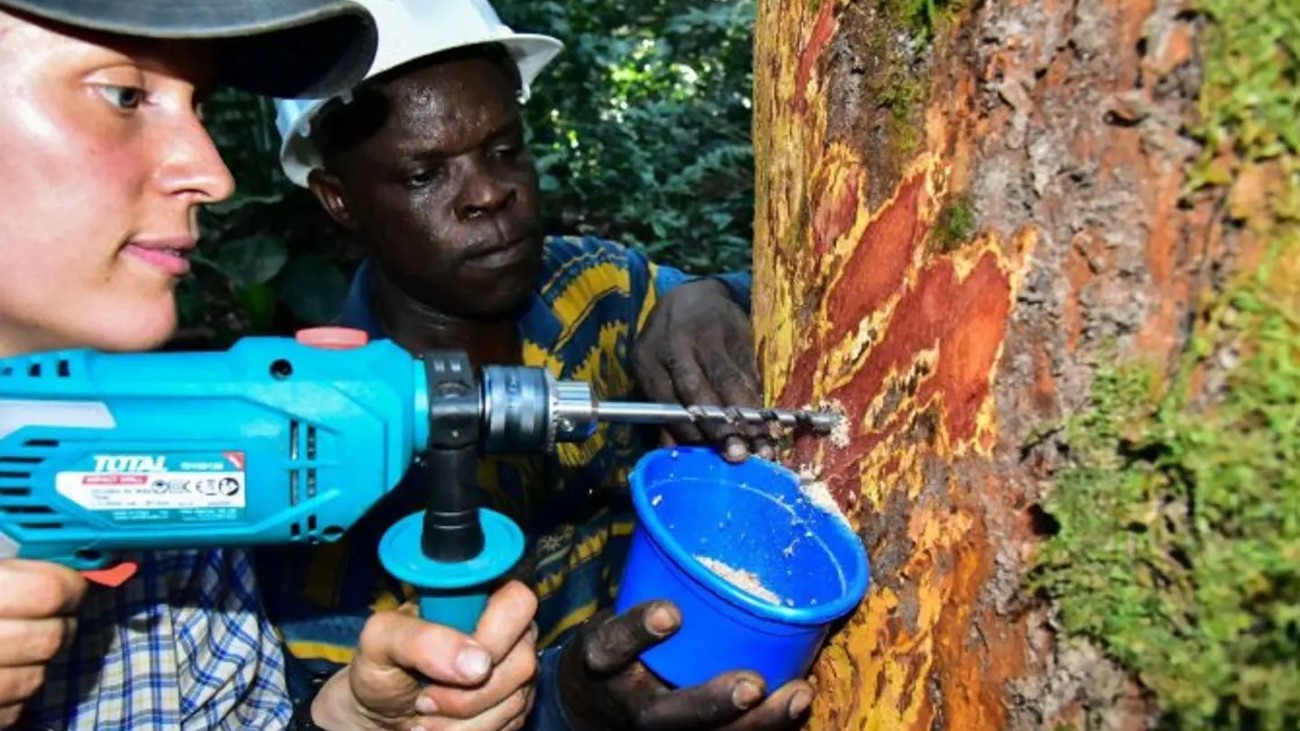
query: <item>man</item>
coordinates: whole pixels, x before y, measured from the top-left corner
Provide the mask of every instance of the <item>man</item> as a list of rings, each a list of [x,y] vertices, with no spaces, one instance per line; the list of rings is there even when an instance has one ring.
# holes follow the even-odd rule
[[[520,104],[533,80],[561,48],[553,38],[513,33],[484,1],[444,0],[435,4],[372,0],[382,36],[379,57],[365,85],[327,102],[279,102],[283,168],[292,181],[310,188],[330,216],[353,233],[370,255],[356,276],[342,322],[394,340],[412,352],[443,348],[465,350],[475,364],[522,364],[549,368],[556,377],[588,380],[599,398],[632,398],[637,387],[656,399],[750,405],[759,401],[747,318],[748,278],[694,278],[648,261],[640,253],[600,239],[543,238],[537,208],[537,172],[524,143]],[[812,696],[806,683],[796,682],[766,698],[761,679],[750,673],[730,673],[700,688],[668,691],[635,662],[638,652],[672,631],[680,620],[673,606],[645,606],[624,617],[587,623],[580,637],[565,643],[566,636],[612,600],[633,515],[626,492],[626,473],[648,446],[629,426],[603,426],[587,444],[562,446],[556,456],[485,461],[478,475],[494,506],[522,522],[530,539],[530,580],[540,598],[541,645],[565,644],[566,653],[548,652],[538,693],[553,701],[557,684],[563,688],[568,721],[578,728],[714,728],[735,721],[745,728],[778,728],[798,721]],[[274,552],[262,567],[266,575],[303,577],[268,598],[269,610],[306,672],[329,672],[346,659],[357,629],[372,610],[403,601],[403,588],[386,579],[375,558],[377,539],[396,519],[420,508],[423,490],[414,472],[392,501],[368,517],[343,546]],[[732,431],[707,433],[738,459],[746,457],[745,441]],[[771,446],[751,432],[755,448],[770,456]]]
[[[175,327],[174,288],[196,243],[195,207],[229,197],[234,184],[201,123],[197,108],[215,83],[276,95],[333,94],[359,80],[373,57],[376,34],[365,9],[344,0],[261,0],[251,4],[205,0],[0,0],[0,221],[0,357],[76,346],[128,352],[162,345]],[[57,564],[14,559],[16,544],[0,535],[0,728],[167,730],[284,729],[293,711],[285,686],[279,641],[262,612],[249,560],[243,551],[148,552],[112,575],[120,586],[87,586],[86,577],[107,583],[108,574],[85,577]],[[528,627],[536,600],[518,583],[500,589],[473,639],[394,611],[371,618],[356,659],[300,718],[329,728],[394,729],[449,723],[418,710],[431,702],[458,709],[484,730],[519,727],[528,708],[536,659]],[[464,669],[456,663],[461,656],[479,660]]]

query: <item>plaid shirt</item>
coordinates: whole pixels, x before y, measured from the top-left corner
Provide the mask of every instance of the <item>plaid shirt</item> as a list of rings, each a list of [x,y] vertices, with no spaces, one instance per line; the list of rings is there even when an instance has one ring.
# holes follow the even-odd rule
[[[293,709],[285,689],[283,657],[278,637],[262,613],[250,562],[244,551],[158,552],[141,556],[139,573],[119,589],[92,588],[82,606],[75,641],[47,670],[47,681],[40,695],[28,704],[28,721],[36,728],[73,731],[198,731],[273,730],[286,728]]]

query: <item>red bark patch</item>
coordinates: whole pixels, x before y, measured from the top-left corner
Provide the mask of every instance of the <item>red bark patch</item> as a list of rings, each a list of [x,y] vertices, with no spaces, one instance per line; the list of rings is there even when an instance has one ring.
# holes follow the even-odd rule
[[[835,32],[837,24],[834,13],[836,2],[832,0],[822,0],[822,6],[807,43],[798,58],[795,82],[795,107],[798,112],[804,112],[807,106],[806,93],[811,77],[813,67],[817,62],[822,52]]]
[[[929,404],[938,397],[942,405],[943,424],[953,444],[969,440],[975,435],[979,410],[989,392],[989,377],[1004,337],[1010,305],[1010,281],[992,253],[985,253],[964,281],[959,278],[952,260],[939,260],[921,272],[917,285],[903,296],[880,342],[870,350],[858,377],[828,396],[841,402],[849,414],[863,414],[882,389],[887,375],[907,370],[918,352],[938,346],[939,355],[934,372],[919,383],[915,403]],[[863,435],[854,450],[860,453],[870,450],[908,422],[900,416],[890,417],[883,427]]]
[[[819,358],[819,354],[815,348],[804,349],[799,353],[779,399],[779,403],[795,408],[802,408],[806,406],[818,406],[811,402],[813,390],[813,383]]]
[[[909,266],[928,229],[927,225],[919,220],[920,197],[924,188],[924,175],[918,174],[902,183],[896,196],[867,227],[843,268],[843,273],[826,297],[828,315],[833,325],[829,342],[837,342],[853,332],[861,322],[902,289]]]

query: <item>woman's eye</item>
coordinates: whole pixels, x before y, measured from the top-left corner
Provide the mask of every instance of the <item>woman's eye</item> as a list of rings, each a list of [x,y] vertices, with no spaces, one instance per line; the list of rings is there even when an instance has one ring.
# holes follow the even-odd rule
[[[106,85],[99,87],[99,91],[109,103],[121,109],[128,110],[136,109],[144,102],[146,95],[146,90],[136,87]]]

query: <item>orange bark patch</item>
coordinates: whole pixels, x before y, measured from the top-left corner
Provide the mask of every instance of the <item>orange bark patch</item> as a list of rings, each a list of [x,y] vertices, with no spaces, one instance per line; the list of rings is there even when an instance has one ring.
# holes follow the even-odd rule
[[[1050,352],[1045,348],[1041,347],[1033,350],[1034,372],[1033,403],[1037,413],[1046,417],[1051,414],[1056,402],[1056,380],[1053,374],[1053,366]]]
[[[825,173],[821,182],[816,189],[826,191],[819,203],[813,217],[813,236],[814,250],[818,256],[824,255],[838,239],[852,228],[857,219],[861,191],[863,186],[864,170],[859,165],[846,165],[842,167],[832,167]]]
[[[1180,335],[1179,312],[1189,296],[1187,278],[1177,271],[1177,264],[1181,259],[1179,248],[1181,236],[1180,224],[1182,220],[1177,211],[1182,179],[1176,176],[1153,176],[1154,183],[1143,191],[1148,200],[1144,206],[1145,210],[1152,211],[1146,249],[1150,280],[1150,290],[1154,298],[1151,315],[1139,336],[1138,346],[1146,352],[1170,352]]]
[[[952,585],[942,617],[936,624],[936,665],[949,671],[941,678],[943,713],[947,729],[1005,729],[1006,715],[999,688],[986,682],[988,677],[1010,677],[1020,670],[1023,663],[1014,652],[1001,653],[989,652],[990,639],[996,640],[998,648],[1013,648],[1015,643],[1007,643],[997,635],[1007,630],[976,616],[981,587],[993,572],[992,555],[984,549],[990,539],[984,526],[976,520],[952,555]],[[973,652],[980,652],[983,663],[968,662]],[[972,636],[971,629],[996,636]]]
[[[1075,351],[1083,331],[1083,308],[1080,300],[1086,287],[1094,276],[1093,265],[1090,259],[1095,242],[1087,233],[1079,233],[1073,240],[1064,268],[1064,273],[1070,286],[1069,292],[1062,303],[1066,342],[1066,346],[1071,353]]]

